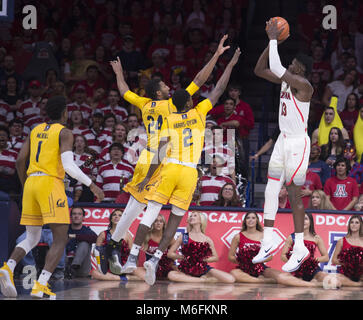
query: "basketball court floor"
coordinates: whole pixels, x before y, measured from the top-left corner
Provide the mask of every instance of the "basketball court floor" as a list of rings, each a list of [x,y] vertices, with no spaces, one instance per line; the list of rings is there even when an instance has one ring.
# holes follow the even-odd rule
[[[144,281],[130,281],[126,282],[112,281],[100,281],[87,278],[80,278],[71,280],[61,280],[50,282],[52,291],[56,293],[58,300],[134,300],[138,301],[151,300],[197,300],[201,301],[216,300],[230,300],[234,301],[241,300],[363,300],[363,287],[343,287],[337,290],[328,290],[321,288],[308,288],[286,287],[281,285],[271,284],[244,284],[240,283],[230,284],[213,283],[201,284],[177,283],[166,281],[158,281],[152,286],[147,285]],[[29,287],[20,280],[14,280],[18,293],[16,300],[33,300],[30,296],[30,289],[24,289]],[[0,294],[0,300],[8,299]]]

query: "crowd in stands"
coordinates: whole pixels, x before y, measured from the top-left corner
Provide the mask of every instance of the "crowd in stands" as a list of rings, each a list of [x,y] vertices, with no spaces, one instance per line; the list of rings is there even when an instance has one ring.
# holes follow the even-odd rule
[[[109,61],[119,57],[124,68],[124,73],[131,90],[141,96],[145,95],[144,87],[149,79],[159,77],[170,87],[171,94],[178,88],[186,87],[215,51],[222,34],[229,33],[227,44],[232,47],[221,57],[209,79],[193,97],[195,104],[208,96],[237,46],[248,6],[249,0],[222,0],[218,1],[188,0],[179,1],[163,0],[136,1],[85,0],[72,1],[49,0],[46,5],[43,1],[32,1],[38,9],[37,30],[24,30],[19,19],[1,25],[0,46],[0,191],[20,195],[21,191],[15,168],[16,157],[27,135],[37,124],[47,121],[45,106],[48,98],[58,94],[67,97],[69,120],[67,125],[74,133],[74,155],[76,163],[105,191],[105,202],[127,203],[128,197],[121,189],[131,179],[138,157],[146,142],[146,133],[139,109],[129,104],[120,96]],[[314,64],[310,80],[315,89],[309,119],[309,133],[312,138],[309,172],[303,190],[304,204],[307,208],[315,190],[324,190],[336,210],[357,208],[358,196],[363,193],[363,167],[362,163],[363,140],[358,138],[363,132],[363,33],[362,22],[363,6],[358,0],[336,0],[339,29],[328,31],[321,27],[322,13],[320,2],[308,1],[301,4],[301,12],[298,16],[298,33],[301,49],[313,56]],[[193,205],[244,206],[237,187],[239,173],[248,179],[249,132],[254,128],[254,112],[250,105],[242,100],[243,82],[239,78],[232,80],[223,98],[208,116],[205,145],[201,160],[201,174]],[[94,201],[91,191],[67,176],[65,182],[67,193],[73,201]],[[15,3],[15,16],[20,18],[22,5],[28,2],[24,0]],[[331,107],[331,96],[338,96],[336,107]],[[347,197],[346,203],[334,201],[338,198]],[[232,131],[236,139],[229,139],[227,132]],[[345,174],[339,171],[344,162]]]

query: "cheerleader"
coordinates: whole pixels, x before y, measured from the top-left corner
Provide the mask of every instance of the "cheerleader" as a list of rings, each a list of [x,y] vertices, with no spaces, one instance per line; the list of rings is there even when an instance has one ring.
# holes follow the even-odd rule
[[[319,263],[329,262],[329,257],[328,252],[321,237],[315,233],[313,217],[311,213],[306,213],[304,221],[304,243],[310,252],[309,258],[302,263],[299,269],[291,273],[291,275],[306,282],[306,286],[310,282],[321,285],[325,281],[335,281],[332,279],[328,279],[334,277],[334,275],[322,272],[321,268],[319,267]],[[281,260],[286,263],[291,255],[291,254],[294,243],[294,234],[291,234],[287,239],[281,253]],[[339,279],[337,279],[334,287],[339,288],[341,285]],[[320,257],[315,257],[316,248],[320,253]]]
[[[168,279],[177,282],[207,282],[212,281],[216,282],[231,283],[235,282],[233,276],[228,273],[209,266],[208,263],[214,262],[218,261],[218,256],[213,242],[211,238],[205,235],[205,231],[207,223],[207,218],[202,214],[198,212],[191,212],[188,218],[187,233],[180,235],[173,245],[171,246],[167,255],[170,259],[177,260],[181,260],[177,271],[170,271],[168,274]],[[180,245],[181,247],[181,254],[176,252]]]
[[[241,232],[233,237],[230,249],[229,248],[228,259],[239,266],[229,272],[235,278],[236,282],[249,283],[277,283],[289,286],[294,286],[303,287],[310,286],[314,288],[315,284],[311,284],[295,277],[290,274],[266,266],[265,263],[272,260],[272,256],[269,257],[262,263],[253,264],[252,261],[253,257],[256,256],[260,249],[261,244],[260,242],[263,237],[263,228],[256,212],[250,212],[245,215],[243,220]]]
[[[96,263],[92,263],[91,278],[97,280],[113,280],[117,281],[124,280],[122,281],[133,280],[141,280],[144,278],[142,277],[143,273],[139,270],[142,268],[135,270],[133,274],[127,275],[118,275],[109,270],[108,259],[106,252],[106,248],[107,244],[116,228],[117,224],[121,217],[123,212],[119,209],[115,209],[110,216],[110,222],[108,228],[100,233],[97,239],[96,243],[96,247],[93,253],[92,258],[92,262],[96,261]],[[120,258],[121,265],[125,263],[128,257],[132,244],[132,239],[131,234],[127,233],[124,239],[122,239],[121,249],[119,258]]]
[[[361,215],[354,215],[349,219],[348,226],[348,232],[346,236],[338,240],[332,259],[332,264],[339,265],[338,270],[338,277],[344,286],[363,286],[363,223]]]
[[[166,221],[164,215],[159,214],[145,238],[142,248],[145,252],[146,260],[149,260],[154,254],[158,247],[163,235],[164,231],[166,227]],[[176,269],[176,267],[173,260],[169,259],[167,256],[168,249],[163,255],[159,262],[157,271],[156,276],[158,280],[166,279],[169,272]],[[141,267],[140,273],[145,274],[145,269]],[[170,245],[174,245],[172,244],[176,241],[173,239]]]

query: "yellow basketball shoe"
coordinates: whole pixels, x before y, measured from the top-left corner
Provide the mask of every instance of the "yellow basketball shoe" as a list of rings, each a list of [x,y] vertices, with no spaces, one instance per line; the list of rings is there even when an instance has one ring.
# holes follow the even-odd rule
[[[34,284],[31,292],[31,296],[37,298],[48,298],[51,300],[55,300],[56,298],[56,294],[51,291],[50,288],[49,284],[45,285],[40,284],[38,281],[34,281]]]
[[[13,298],[17,297],[17,292],[14,283],[13,277],[13,273],[8,266],[5,261],[4,264],[2,268],[0,268],[0,286],[1,292],[5,297],[9,297]]]

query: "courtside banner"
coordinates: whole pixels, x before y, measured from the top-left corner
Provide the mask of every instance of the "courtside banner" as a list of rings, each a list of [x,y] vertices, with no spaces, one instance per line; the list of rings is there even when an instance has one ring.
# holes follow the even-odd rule
[[[201,210],[200,206],[196,211],[200,211],[208,217],[208,221],[206,233],[214,242],[216,250],[219,256],[219,262],[209,264],[216,268],[229,271],[237,266],[228,261],[228,251],[233,238],[241,229],[243,219],[247,211]],[[313,213],[316,233],[321,236],[331,259],[337,241],[345,235],[347,231],[347,224],[352,212],[346,214],[328,213]],[[276,217],[274,236],[274,241],[279,245],[279,250],[272,260],[266,265],[280,270],[283,263],[280,258],[282,248],[286,239],[294,231],[292,213],[279,212]],[[97,234],[106,229],[109,223],[109,217],[114,208],[92,207],[85,207],[86,215],[84,224],[91,227]],[[177,231],[176,237],[186,232],[187,219],[187,215],[185,215]],[[142,216],[141,214],[133,223],[130,228],[130,233],[134,237]],[[328,272],[336,272],[336,267],[329,262],[321,265],[321,268]],[[167,208],[161,211],[167,220],[170,212]],[[257,212],[260,221],[263,221],[263,212]],[[320,256],[320,252],[316,252],[316,256]]]

